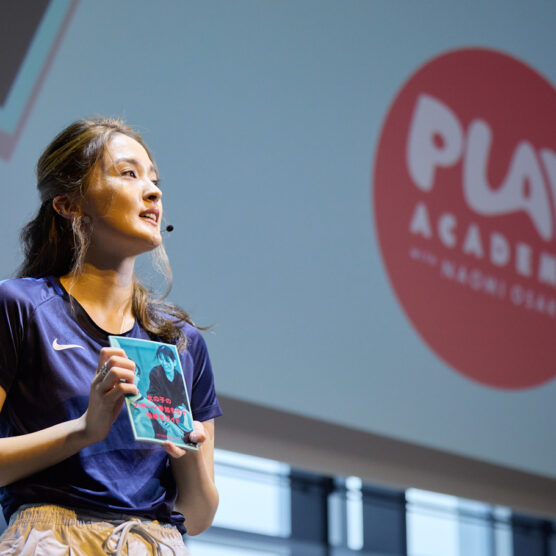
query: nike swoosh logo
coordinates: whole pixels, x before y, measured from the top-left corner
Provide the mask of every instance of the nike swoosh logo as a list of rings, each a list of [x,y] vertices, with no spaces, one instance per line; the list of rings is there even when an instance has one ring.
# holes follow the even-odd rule
[[[53,350],[59,351],[74,348],[86,349],[84,347],[80,345],[70,344],[59,344],[57,338],[55,338],[51,346],[55,349]]]

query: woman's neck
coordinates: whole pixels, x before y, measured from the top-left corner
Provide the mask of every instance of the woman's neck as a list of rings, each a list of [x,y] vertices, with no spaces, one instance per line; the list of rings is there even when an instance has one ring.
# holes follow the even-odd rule
[[[116,269],[102,269],[90,263],[84,263],[82,270],[79,274],[71,273],[60,277],[60,281],[68,293],[77,300],[97,325],[108,332],[118,334],[130,329],[133,325],[135,318],[132,308],[134,281],[133,264],[123,265]]]

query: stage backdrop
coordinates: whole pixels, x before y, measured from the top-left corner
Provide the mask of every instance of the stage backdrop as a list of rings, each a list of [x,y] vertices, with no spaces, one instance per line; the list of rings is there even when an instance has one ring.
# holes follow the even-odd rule
[[[10,277],[20,260],[18,231],[38,207],[34,184],[34,162],[53,135],[72,120],[92,114],[121,115],[144,134],[160,167],[167,222],[176,229],[164,239],[175,271],[172,299],[190,311],[198,324],[214,326],[206,336],[222,397],[345,428],[519,471],[553,482],[556,478],[556,64],[556,4],[544,1],[445,2],[327,0],[170,2],[131,1],[8,0],[0,4],[0,175],[4,203],[1,275]],[[339,438],[330,438],[331,450],[348,450]]]

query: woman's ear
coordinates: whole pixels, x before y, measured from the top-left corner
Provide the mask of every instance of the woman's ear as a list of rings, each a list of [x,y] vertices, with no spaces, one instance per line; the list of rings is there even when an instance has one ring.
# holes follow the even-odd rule
[[[82,214],[78,207],[76,207],[74,203],[72,203],[67,195],[60,195],[53,198],[52,204],[54,211],[64,218],[70,220]]]

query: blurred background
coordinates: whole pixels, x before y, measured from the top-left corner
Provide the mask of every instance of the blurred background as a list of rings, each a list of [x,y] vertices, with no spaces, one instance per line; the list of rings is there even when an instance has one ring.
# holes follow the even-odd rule
[[[38,208],[34,171],[37,158],[54,135],[72,121],[94,114],[122,117],[146,138],[160,169],[166,219],[175,229],[164,238],[175,275],[171,298],[211,331],[205,333],[224,414],[216,423],[217,473],[222,502],[213,528],[186,542],[195,556],[275,555],[556,556],[556,344],[556,243],[556,89],[556,3],[547,0],[470,2],[435,0],[162,0],[1,0],[0,5],[0,178],[4,202],[0,264],[1,279],[12,276],[21,259],[18,232]],[[146,282],[157,283],[147,258],[139,266]]]

